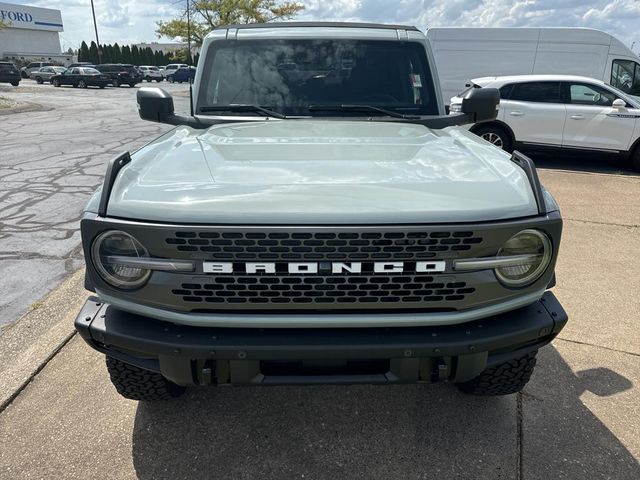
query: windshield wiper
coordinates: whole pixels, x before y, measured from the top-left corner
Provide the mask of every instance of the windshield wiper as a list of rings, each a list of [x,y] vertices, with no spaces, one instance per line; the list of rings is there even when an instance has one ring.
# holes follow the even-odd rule
[[[420,119],[420,116],[402,114],[398,112],[371,105],[349,105],[344,104],[340,105],[310,105],[306,108],[310,111],[331,111],[354,112],[373,112],[383,114],[391,117],[412,120]]]
[[[226,111],[231,112],[258,112],[270,117],[281,119],[286,119],[287,116],[278,112],[273,111],[258,105],[244,104],[231,104],[227,105],[221,105],[200,107],[200,111],[204,113],[207,112],[222,112]]]

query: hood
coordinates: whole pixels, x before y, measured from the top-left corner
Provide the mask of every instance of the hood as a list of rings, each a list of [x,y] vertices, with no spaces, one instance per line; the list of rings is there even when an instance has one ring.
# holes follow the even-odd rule
[[[217,125],[204,131],[183,127],[176,128],[135,153],[132,162],[123,168],[114,184],[107,215],[123,218],[173,223],[230,224],[349,224],[470,222],[507,219],[538,214],[534,197],[525,173],[510,161],[509,155],[461,128],[455,127],[437,130],[407,123],[291,119]]]

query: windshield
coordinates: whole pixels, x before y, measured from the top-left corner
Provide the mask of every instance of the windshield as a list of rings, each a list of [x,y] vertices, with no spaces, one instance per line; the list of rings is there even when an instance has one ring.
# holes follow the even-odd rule
[[[353,40],[263,40],[257,41],[214,41],[205,63],[198,104],[201,108],[234,104],[258,105],[289,115],[369,115],[361,112],[309,111],[308,106],[329,105],[369,105],[412,115],[438,115],[438,108],[424,48],[421,44],[412,42]]]

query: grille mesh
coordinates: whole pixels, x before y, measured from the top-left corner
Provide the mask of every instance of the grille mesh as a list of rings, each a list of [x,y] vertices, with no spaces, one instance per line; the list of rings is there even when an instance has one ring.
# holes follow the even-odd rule
[[[197,308],[206,308],[206,304],[311,304],[386,304],[436,302],[450,302],[464,300],[465,296],[476,291],[464,282],[449,282],[439,281],[438,277],[415,274],[406,274],[398,276],[354,275],[343,277],[327,275],[312,276],[296,275],[281,275],[257,276],[235,275],[213,277],[205,283],[183,283],[180,289],[173,289],[172,293]],[[197,307],[198,303],[205,307]]]
[[[433,258],[445,252],[467,251],[482,242],[483,238],[470,231],[414,231],[374,232],[273,232],[269,233],[255,232],[210,232],[178,231],[172,236],[165,239],[166,244],[180,252],[205,252],[208,258],[230,261],[245,261],[258,260],[281,261],[312,260],[347,260],[351,261],[402,260],[406,261]]]

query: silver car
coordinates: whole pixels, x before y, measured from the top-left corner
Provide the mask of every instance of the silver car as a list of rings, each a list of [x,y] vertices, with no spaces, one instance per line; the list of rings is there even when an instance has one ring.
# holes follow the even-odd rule
[[[51,77],[55,75],[60,74],[67,70],[67,67],[55,66],[46,66],[34,71],[29,74],[29,78],[36,81],[39,84],[50,81]]]

